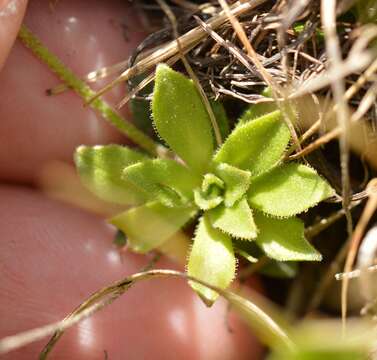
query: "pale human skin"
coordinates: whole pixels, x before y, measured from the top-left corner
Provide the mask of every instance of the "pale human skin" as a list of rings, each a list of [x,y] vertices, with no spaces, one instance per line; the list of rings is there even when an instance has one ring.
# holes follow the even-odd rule
[[[71,162],[73,150],[80,144],[101,144],[124,141],[119,134],[88,108],[83,108],[81,100],[72,92],[54,97],[47,97],[44,90],[59,83],[55,76],[15,39],[17,32],[26,12],[25,21],[50,49],[78,74],[82,75],[100,66],[111,64],[126,58],[144,35],[136,15],[125,1],[33,0],[28,5],[26,0],[0,0],[0,141],[0,338],[56,321],[64,317],[94,291],[129,274],[139,271],[150,258],[127,253],[122,260],[112,245],[114,231],[100,218],[90,213],[47,198],[35,185],[40,172],[52,160]],[[51,359],[104,359],[106,350],[108,359],[260,359],[262,350],[255,338],[236,316],[230,315],[231,333],[225,325],[226,304],[220,301],[208,310],[182,280],[152,280],[138,285],[110,307],[67,332],[52,354]],[[4,359],[35,359],[45,342],[40,341],[0,358]],[[163,260],[158,263],[158,267],[177,268],[173,263]],[[127,23],[128,43],[124,39],[120,22]],[[110,95],[110,100],[119,95],[119,91]]]

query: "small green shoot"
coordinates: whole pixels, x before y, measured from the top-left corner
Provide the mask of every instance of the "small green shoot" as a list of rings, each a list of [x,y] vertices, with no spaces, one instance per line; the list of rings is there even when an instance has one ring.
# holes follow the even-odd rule
[[[227,288],[235,277],[236,261],[232,240],[254,241],[269,258],[279,261],[320,261],[322,256],[304,238],[304,224],[296,215],[305,211],[334,194],[334,189],[311,168],[295,162],[285,163],[280,162],[290,141],[290,133],[279,110],[251,119],[243,119],[229,135],[220,147],[216,149],[211,123],[201,98],[191,80],[165,65],[158,65],[152,104],[153,123],[156,131],[161,138],[177,155],[176,159],[151,159],[131,149],[112,145],[97,147],[79,147],[75,156],[78,172],[90,189],[104,199],[135,206],[112,218],[110,222],[126,234],[129,245],[134,251],[145,253],[161,245],[195,217],[199,218],[187,267],[188,274],[221,289]],[[208,305],[212,304],[219,294],[198,284],[191,283],[193,287]]]

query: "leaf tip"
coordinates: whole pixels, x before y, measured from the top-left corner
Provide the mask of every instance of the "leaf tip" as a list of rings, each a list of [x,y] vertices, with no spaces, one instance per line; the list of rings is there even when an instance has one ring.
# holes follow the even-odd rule
[[[219,296],[219,294],[203,285],[200,284],[194,281],[189,281],[189,284],[203,302],[207,307],[212,307],[212,306],[215,302]]]

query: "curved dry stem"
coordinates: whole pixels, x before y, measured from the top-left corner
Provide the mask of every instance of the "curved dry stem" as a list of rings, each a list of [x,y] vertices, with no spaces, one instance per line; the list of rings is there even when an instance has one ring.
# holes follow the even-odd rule
[[[350,273],[353,265],[356,258],[357,252],[363,237],[366,228],[371,218],[375,212],[377,208],[377,179],[373,179],[368,185],[367,189],[369,194],[369,198],[364,209],[360,219],[357,224],[354,232],[352,236],[346,260],[344,267],[344,273]],[[349,283],[349,277],[344,277],[342,280],[341,296],[342,310],[342,315],[346,317],[347,305],[347,298]]]
[[[158,277],[177,277],[198,283],[211,289],[217,292],[229,302],[243,317],[263,342],[271,346],[279,345],[293,349],[294,345],[290,339],[285,328],[253,302],[232,292],[218,288],[195,278],[189,276],[182,272],[171,270],[150,270],[131,275],[104,288],[93,294],[84,302],[63,320],[43,327],[31,330],[12,336],[0,340],[0,354],[5,353],[41,339],[52,334],[54,334],[45,347],[40,355],[40,359],[46,359],[54,346],[63,334],[65,330],[69,328],[108,305],[125,293],[131,286],[140,281]]]
[[[344,209],[340,209],[332,214],[326,218],[321,219],[321,220],[305,229],[305,236],[309,239],[310,239],[316,236],[328,228],[343,217],[345,213]],[[358,200],[350,204],[349,208],[351,210],[361,204],[362,200]]]

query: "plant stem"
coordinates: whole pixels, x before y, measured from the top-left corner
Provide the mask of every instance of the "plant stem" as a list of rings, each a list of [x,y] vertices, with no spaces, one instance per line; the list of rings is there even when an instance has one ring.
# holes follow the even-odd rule
[[[72,70],[62,63],[59,58],[55,55],[45,46],[41,42],[25,25],[22,25],[18,36],[25,46],[31,50],[35,56],[48,66],[50,70],[56,74],[68,87],[72,89],[87,102],[89,99],[94,97],[95,93],[89,86],[75,75]],[[138,129],[131,123],[127,121],[106,102],[98,98],[89,104],[90,106],[101,114],[103,118],[116,127],[119,131],[127,136],[131,140],[153,156],[157,155],[158,144]]]

